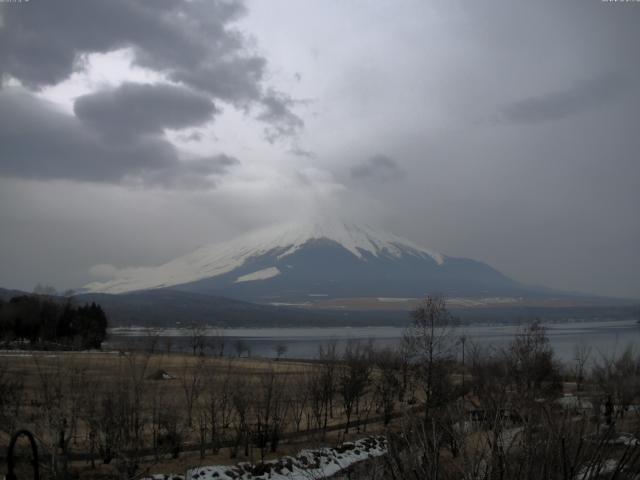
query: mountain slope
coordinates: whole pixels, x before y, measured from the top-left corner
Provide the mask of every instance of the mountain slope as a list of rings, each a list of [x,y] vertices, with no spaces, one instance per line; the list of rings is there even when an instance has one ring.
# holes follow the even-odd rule
[[[74,298],[78,303],[95,302],[102,306],[108,315],[110,327],[136,325],[136,326],[187,327],[191,324],[207,325],[225,327],[263,327],[304,326],[369,325],[406,324],[407,314],[401,311],[389,312],[380,312],[373,315],[369,312],[350,312],[346,314],[340,311],[311,311],[304,309],[279,307],[249,303],[222,297],[167,289],[159,289],[120,294],[106,294],[100,293],[80,294]]]
[[[95,282],[84,287],[90,292],[120,293],[169,287],[186,291],[220,295],[263,302],[299,302],[318,297],[394,296],[417,297],[432,293],[441,293],[457,296],[515,295],[541,293],[510,279],[486,264],[469,259],[448,257],[434,252],[394,235],[376,231],[370,228],[336,221],[303,225],[288,225],[245,236],[231,242],[206,246],[158,267],[150,268],[126,269],[116,278],[107,282]]]

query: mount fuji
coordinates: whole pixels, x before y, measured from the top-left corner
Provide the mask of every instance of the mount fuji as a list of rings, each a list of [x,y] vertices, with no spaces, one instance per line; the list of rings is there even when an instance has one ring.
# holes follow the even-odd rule
[[[360,225],[335,220],[328,222],[311,222],[305,225],[287,224],[247,235],[228,242],[204,246],[186,255],[156,267],[122,269],[112,280],[85,285],[84,292],[115,294],[156,289],[168,289],[224,296],[261,303],[284,304],[294,302],[308,302],[338,298],[384,297],[393,298],[419,297],[436,293],[457,297],[524,296],[539,295],[543,290],[526,286],[509,278],[487,264],[469,259],[451,257],[437,253],[394,235]]]

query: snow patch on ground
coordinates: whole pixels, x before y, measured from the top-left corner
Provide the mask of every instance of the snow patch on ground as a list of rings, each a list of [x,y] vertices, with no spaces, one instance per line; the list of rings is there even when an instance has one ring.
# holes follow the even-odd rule
[[[222,465],[197,467],[187,471],[185,475],[163,474],[153,475],[145,478],[153,480],[303,480],[328,478],[359,462],[384,455],[388,451],[385,437],[368,437],[354,442],[346,442],[335,448],[325,448],[310,450],[302,450],[294,457],[287,457],[254,465],[247,462],[239,463],[233,466]]]
[[[612,473],[617,470],[618,466],[618,461],[614,459],[608,459],[603,462],[599,464],[595,465],[591,465],[583,467],[574,478],[582,480],[599,478],[602,475],[608,474]]]
[[[276,267],[269,267],[249,274],[243,275],[237,278],[234,283],[248,282],[252,281],[263,280],[275,277],[281,274],[280,270]]]
[[[619,445],[632,446],[640,446],[640,441],[633,434],[621,432],[617,437],[607,441],[606,443]]]
[[[589,401],[570,394],[567,394],[562,397],[556,400],[556,403],[569,410],[580,411],[589,411],[593,409],[593,404]]]
[[[498,443],[502,448],[506,450],[516,443],[521,436],[522,432],[524,431],[524,427],[516,427],[508,429],[503,429],[498,439]]]

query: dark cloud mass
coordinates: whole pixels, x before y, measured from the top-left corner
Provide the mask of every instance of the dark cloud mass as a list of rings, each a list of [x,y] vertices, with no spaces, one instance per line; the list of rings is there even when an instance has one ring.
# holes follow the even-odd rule
[[[267,62],[262,56],[252,53],[245,35],[229,26],[246,13],[243,3],[221,1],[141,1],[62,0],[54,2],[26,2],[18,8],[1,4],[2,26],[0,30],[0,79],[16,78],[29,91],[57,84],[86,67],[86,54],[110,52],[124,47],[132,50],[134,63],[154,71],[179,84],[126,82],[116,87],[104,88],[76,98],[73,106],[74,118],[29,94],[6,87],[0,92],[3,108],[0,120],[0,136],[3,146],[0,162],[0,174],[13,177],[108,182],[134,182],[169,187],[183,186],[200,187],[213,186],[211,176],[223,174],[232,163],[229,156],[190,160],[163,136],[165,129],[181,129],[203,125],[220,112],[213,100],[226,102],[246,109],[254,105],[261,112],[257,117],[266,123],[269,141],[297,134],[304,124],[290,109],[294,103],[288,96],[262,86]]]
[[[172,80],[180,81],[209,93],[216,97],[240,106],[245,106],[253,102],[259,102],[267,104],[273,101],[266,97],[262,97],[260,85],[266,65],[266,60],[260,57],[238,58],[221,59],[204,65],[196,69],[175,72],[171,76]],[[285,107],[285,103],[280,106]]]
[[[70,179],[82,181],[105,182],[133,181],[149,185],[170,186],[186,184],[201,186],[209,182],[208,176],[223,174],[236,160],[226,156],[188,161],[182,159],[174,146],[162,137],[149,135],[133,134],[125,141],[113,141],[77,118],[63,112],[48,102],[39,99],[28,93],[14,89],[5,89],[0,92],[0,142],[2,149],[0,157],[0,175],[4,176],[37,179]],[[194,181],[194,175],[202,175],[200,182]],[[142,130],[150,129],[147,123]]]
[[[29,87],[35,88],[58,83],[82,67],[82,54],[97,52],[106,52],[125,47],[134,48],[136,63],[176,76],[190,72],[211,72],[213,65],[222,63],[232,70],[236,64],[226,60],[245,56],[244,41],[239,33],[228,30],[227,24],[244,14],[242,3],[218,1],[196,1],[192,2],[172,1],[86,0],[79,2],[72,0],[61,0],[54,2],[33,2],[20,8],[7,8],[3,10],[4,26],[0,33],[0,63],[3,73],[16,77]],[[217,82],[216,76],[204,75],[212,86]],[[223,75],[229,75],[225,68],[218,68]]]
[[[171,1],[89,0],[59,0],[54,2],[26,2],[18,8],[9,7],[2,10],[3,26],[0,30],[0,77],[14,77],[28,88],[35,89],[59,83],[84,66],[84,55],[92,53],[104,53],[123,48],[133,49],[134,63],[161,73],[176,82],[180,82],[211,95],[215,98],[239,106],[263,105],[264,110],[275,113],[258,117],[274,123],[273,128],[277,135],[295,134],[300,125],[296,125],[296,116],[289,109],[291,104],[287,97],[265,92],[262,83],[265,75],[266,59],[252,52],[244,35],[228,26],[246,13],[243,3],[218,0]]]
[[[74,112],[79,119],[99,132],[104,132],[117,137],[128,137],[140,134],[161,133],[165,129],[178,129],[199,125],[209,120],[216,111],[214,104],[208,96],[183,87],[163,84],[143,84],[125,83],[115,89],[105,90],[79,97],[74,104]]]

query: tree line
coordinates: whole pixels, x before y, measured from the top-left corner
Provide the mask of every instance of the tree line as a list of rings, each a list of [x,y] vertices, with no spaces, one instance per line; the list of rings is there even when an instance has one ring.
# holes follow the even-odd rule
[[[70,299],[61,300],[57,297],[45,295],[21,295],[13,297],[6,302],[0,299],[0,340],[12,346],[27,342],[32,347],[60,346],[66,348],[93,349],[99,349],[107,334],[107,317],[103,309],[95,303],[83,305],[73,305]]]

